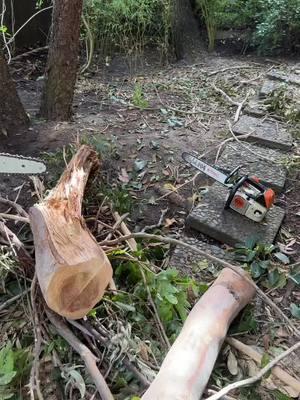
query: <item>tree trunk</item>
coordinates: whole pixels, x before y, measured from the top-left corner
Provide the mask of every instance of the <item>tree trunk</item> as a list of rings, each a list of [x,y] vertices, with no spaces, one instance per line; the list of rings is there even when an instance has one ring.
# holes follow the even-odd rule
[[[141,400],[199,400],[206,386],[230,324],[235,317],[251,299],[256,291],[243,277],[244,272],[241,268],[241,276],[229,268],[225,268],[214,283],[200,299],[193,308],[184,324],[183,328],[164,360],[160,370],[149,388],[143,396]]]
[[[7,63],[3,55],[0,50],[0,133],[5,135],[14,133],[21,128],[29,126],[29,119],[23,107],[19,97],[14,83],[10,76]]]
[[[183,59],[187,59],[187,61],[193,60],[199,56],[202,48],[201,34],[199,28],[198,23],[193,12],[190,0],[175,0],[173,2],[172,30],[172,39],[175,55],[178,60]]]
[[[70,162],[56,186],[43,201],[30,209],[30,222],[34,238],[37,277],[44,297],[49,307],[60,315],[72,319],[81,318],[87,314],[102,297],[105,290],[112,279],[112,269],[105,253],[96,241],[86,226],[81,215],[81,205],[85,187],[90,172],[99,166],[99,161],[95,152],[87,146],[82,146]]]
[[[52,120],[69,120],[72,113],[72,105],[78,67],[80,24],[83,0],[55,0],[54,3],[52,25],[52,30],[50,43],[45,78],[46,80],[41,103],[40,114],[47,119]]]

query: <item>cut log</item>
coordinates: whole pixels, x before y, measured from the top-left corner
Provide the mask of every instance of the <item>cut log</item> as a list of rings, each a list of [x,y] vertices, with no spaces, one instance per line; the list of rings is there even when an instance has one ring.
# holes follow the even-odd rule
[[[106,255],[88,229],[81,215],[81,209],[84,190],[90,173],[99,167],[99,161],[95,152],[87,146],[82,146],[74,156],[65,170],[56,186],[41,203],[35,205],[29,210],[31,228],[33,232],[34,239],[37,277],[44,297],[49,307],[64,317],[71,319],[81,318],[87,314],[103,296],[105,290],[112,278],[112,268]]]
[[[243,307],[249,302],[255,293],[255,289],[242,276],[244,272],[241,269],[241,275],[226,267],[214,283],[195,305],[184,324],[183,328],[164,360],[160,370],[149,388],[143,396],[141,400],[199,400],[205,388],[230,324]]]

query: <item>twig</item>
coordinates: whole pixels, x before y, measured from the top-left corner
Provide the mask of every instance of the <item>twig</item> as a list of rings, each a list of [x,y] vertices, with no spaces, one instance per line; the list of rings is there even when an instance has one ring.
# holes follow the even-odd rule
[[[39,373],[39,369],[42,339],[41,332],[36,304],[37,275],[35,274],[32,281],[31,288],[31,297],[32,315],[34,336],[35,338],[34,343],[34,347],[33,354],[34,352],[34,357],[31,369],[29,385],[30,394],[31,400],[35,400],[34,392],[36,392],[39,400],[43,400],[43,397],[40,386]]]
[[[11,59],[11,61],[15,61],[23,58],[27,56],[35,54],[42,51],[50,49],[49,48],[49,46],[45,46],[37,48],[36,48],[23,53],[16,56]]]
[[[46,313],[51,323],[53,324],[57,331],[70,345],[80,356],[83,360],[90,375],[97,388],[102,400],[113,400],[113,396],[107,384],[97,366],[96,362],[96,358],[93,354],[72,332],[65,324],[61,318],[47,307],[46,308]]]
[[[3,42],[5,46],[4,46],[6,49],[8,54],[8,58],[7,63],[9,64],[11,60],[11,52],[7,42],[6,37],[5,31],[6,30],[2,29],[2,36]],[[1,16],[0,27],[3,27],[4,25],[4,18],[6,10],[6,7],[5,0],[2,0],[2,9]]]
[[[212,83],[212,86],[215,91],[221,94],[222,94],[222,95],[229,103],[233,105],[238,106],[241,104],[235,101],[227,94],[221,89],[217,87],[216,87],[215,83]]]
[[[168,210],[168,208],[167,208],[163,210],[161,210],[161,215],[157,224],[149,225],[145,226],[141,231],[142,232],[146,232],[146,231],[161,227],[161,226],[163,222],[164,217],[166,214]]]
[[[239,119],[240,114],[244,105],[248,98],[250,94],[250,92],[248,92],[245,97],[243,101],[239,103],[238,107],[236,111],[236,113],[234,119],[235,124]]]
[[[26,289],[21,293],[9,299],[1,304],[0,305],[0,311],[4,310],[5,309],[17,300],[27,294],[30,290],[31,289]]]
[[[3,213],[0,213],[0,218],[14,220],[20,222],[29,223],[29,218],[16,215]]]
[[[226,342],[236,349],[240,351],[260,364],[263,356],[252,347],[243,343],[238,340],[234,338],[230,337],[226,338]],[[300,394],[300,381],[296,379],[290,375],[288,373],[278,366],[277,366],[272,369],[272,374],[286,384],[292,388]]]
[[[236,140],[236,138],[232,137],[226,139],[218,146],[218,150],[215,158],[215,162],[216,164],[219,158],[220,153],[225,144],[227,144],[229,142]],[[250,133],[244,135],[240,135],[239,139],[245,139],[249,137],[254,132],[250,132]]]
[[[86,46],[87,50],[87,61],[85,65],[83,67],[80,72],[83,73],[90,67],[92,60],[94,52],[94,40],[92,32],[88,23],[84,15],[82,13],[82,19],[84,26],[86,30],[88,40],[89,44],[89,49],[88,46]]]
[[[251,385],[262,379],[264,375],[272,369],[277,364],[283,359],[293,352],[300,348],[300,341],[276,357],[263,368],[255,375],[253,377],[242,380],[231,384],[222,389],[218,393],[213,395],[205,400],[218,400],[233,390],[238,388]]]
[[[20,215],[26,218],[29,218],[29,216],[27,212],[17,203],[8,199],[6,199],[0,196],[0,203],[2,203],[9,206],[14,208]]]
[[[208,396],[209,395],[210,395],[218,393],[216,390],[211,389],[207,389]],[[235,398],[228,396],[226,396],[226,395],[222,397],[222,400],[236,400]],[[204,399],[206,400],[208,398]]]
[[[128,228],[126,224],[125,224],[123,220],[120,225],[120,228],[123,234],[126,235],[130,235],[131,233]],[[135,240],[129,239],[127,242],[132,251],[137,251],[137,244]],[[113,215],[116,221],[120,220],[120,216],[118,212],[114,212]]]
[[[159,241],[173,245],[176,245],[184,247],[205,257],[219,264],[229,268],[236,272],[245,279],[248,283],[254,287],[259,295],[263,298],[266,303],[276,311],[289,326],[296,335],[300,338],[300,332],[292,322],[268,296],[255,284],[253,280],[248,278],[243,274],[240,271],[239,267],[233,265],[226,261],[207,253],[204,251],[196,247],[177,239],[152,234],[142,233],[133,233],[129,235],[125,236],[106,242],[101,242],[100,245],[114,245],[120,242],[134,238],[153,240]]]
[[[257,67],[253,66],[249,66],[249,65],[244,66],[240,65],[242,66],[234,66],[228,67],[218,70],[216,70],[208,74],[209,78],[211,76],[213,76],[220,73],[225,72],[229,70],[236,69],[253,69]]]
[[[109,240],[112,236],[112,235],[119,227],[124,220],[129,214],[130,213],[125,213],[117,219],[116,220],[115,224],[110,228],[111,230],[107,236],[105,240]],[[100,223],[101,225],[101,222]]]
[[[46,11],[53,8],[52,4],[51,6],[46,7],[42,9],[41,9],[34,14],[26,21],[22,25],[7,42],[6,44],[8,45],[9,44],[14,40],[17,35],[32,19],[36,16],[42,12]]]

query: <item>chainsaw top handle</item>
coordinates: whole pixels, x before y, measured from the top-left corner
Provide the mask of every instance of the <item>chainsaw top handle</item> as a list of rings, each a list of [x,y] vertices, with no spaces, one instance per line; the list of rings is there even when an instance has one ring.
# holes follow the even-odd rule
[[[243,165],[240,165],[238,166],[231,171],[228,175],[224,183],[225,184],[230,184],[230,182],[232,179],[234,183],[236,176],[237,178],[238,172],[242,166]]]

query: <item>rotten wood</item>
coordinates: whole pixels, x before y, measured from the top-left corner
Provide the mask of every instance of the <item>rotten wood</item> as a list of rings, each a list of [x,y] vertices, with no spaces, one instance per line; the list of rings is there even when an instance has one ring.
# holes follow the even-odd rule
[[[76,319],[81,318],[87,314],[103,296],[105,290],[112,279],[112,269],[109,261],[103,249],[99,246],[84,222],[81,213],[82,201],[86,184],[90,173],[99,167],[99,162],[96,152],[87,146],[82,146],[74,156],[68,165],[55,188],[51,191],[45,199],[30,209],[30,222],[34,238],[37,277],[44,297],[48,306],[59,314],[70,319]]]

